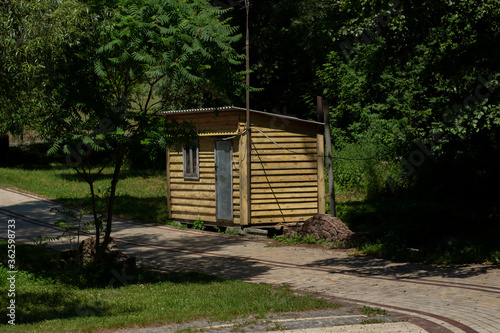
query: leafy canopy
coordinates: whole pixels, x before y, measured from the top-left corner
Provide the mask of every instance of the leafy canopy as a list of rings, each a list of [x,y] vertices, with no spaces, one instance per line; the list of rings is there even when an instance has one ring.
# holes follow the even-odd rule
[[[67,156],[67,161],[89,185],[98,245],[101,230],[105,232],[104,244],[110,239],[114,203],[120,172],[131,146],[137,147],[137,143],[159,142],[164,145],[178,145],[194,136],[193,125],[188,123],[166,123],[164,119],[155,116],[161,110],[173,105],[179,105],[188,99],[180,93],[199,88],[202,93],[194,96],[195,103],[202,104],[205,100],[224,99],[242,89],[241,78],[233,66],[239,65],[242,58],[231,46],[241,37],[228,21],[220,18],[226,12],[201,0],[187,1],[181,0],[103,1],[53,0],[54,5],[49,14],[54,15],[71,3],[73,12],[68,14],[71,18],[81,17],[81,20],[62,20],[60,35],[66,36],[68,42],[62,43],[55,42],[47,44],[53,46],[52,63],[39,72],[45,93],[40,100],[44,113],[37,129],[53,145],[50,154],[62,150]],[[114,169],[109,191],[105,194],[109,201],[105,212],[97,212],[93,184],[106,165],[112,165]],[[58,41],[49,33],[44,39]]]

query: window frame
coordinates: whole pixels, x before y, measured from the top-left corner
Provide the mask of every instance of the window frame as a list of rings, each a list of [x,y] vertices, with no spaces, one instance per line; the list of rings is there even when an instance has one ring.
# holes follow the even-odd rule
[[[199,142],[196,140],[189,144],[184,142],[183,149],[183,175],[184,179],[199,180]],[[188,165],[190,171],[188,173]]]

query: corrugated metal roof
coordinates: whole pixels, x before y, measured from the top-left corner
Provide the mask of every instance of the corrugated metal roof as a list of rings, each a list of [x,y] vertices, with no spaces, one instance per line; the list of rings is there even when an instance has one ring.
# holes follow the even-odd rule
[[[195,109],[175,110],[171,110],[161,111],[157,114],[161,115],[184,114],[192,114],[214,112],[218,112],[235,111],[233,110],[240,111],[246,111],[246,109],[244,108],[232,106],[227,106],[223,107],[219,107],[203,108]],[[319,125],[324,125],[324,123],[315,121],[306,120],[290,116],[275,113],[271,113],[262,111],[254,110],[251,109],[250,112],[284,119],[288,119],[307,123]]]
[[[203,130],[197,134],[199,135],[197,136],[220,136],[235,135],[239,134],[239,133],[238,129],[234,130],[231,130],[233,131],[227,130],[216,131],[210,130]]]

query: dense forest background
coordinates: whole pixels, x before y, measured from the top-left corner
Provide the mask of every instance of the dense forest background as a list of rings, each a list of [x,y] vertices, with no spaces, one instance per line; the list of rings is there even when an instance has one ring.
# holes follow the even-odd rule
[[[340,188],[361,188],[376,193],[385,190],[393,192],[398,188],[416,184],[416,180],[426,172],[437,172],[427,176],[441,184],[422,184],[428,197],[443,195],[439,190],[463,199],[470,196],[488,199],[495,191],[499,181],[494,165],[499,152],[498,132],[500,121],[498,89],[500,74],[500,4],[495,1],[285,1],[257,1],[252,1],[250,12],[252,86],[264,89],[251,95],[252,108],[273,112],[286,113],[315,119],[315,96],[322,95],[329,100],[334,144],[338,167],[336,180]],[[238,23],[244,19],[244,9],[236,9]]]
[[[322,95],[329,100],[334,155],[335,183],[338,197],[361,193],[365,200],[363,205],[352,201],[340,206],[339,214],[355,228],[368,229],[382,226],[385,233],[377,235],[386,243],[413,245],[432,244],[444,252],[455,245],[465,249],[469,243],[499,245],[500,225],[499,187],[500,145],[500,3],[496,1],[424,1],[404,0],[382,1],[365,0],[361,1],[299,0],[265,1],[255,0],[251,2],[250,19],[252,86],[263,89],[252,94],[251,106],[257,109],[315,119],[315,96]],[[240,4],[234,8],[235,21],[243,26],[245,11]]]
[[[467,240],[456,247],[463,249],[470,243],[489,244],[489,248],[499,248],[500,222],[499,192],[500,140],[500,2],[493,0],[391,0],[279,0],[275,1],[251,0],[249,11],[251,80],[251,109],[316,119],[316,96],[321,95],[329,101],[333,145],[335,184],[340,205],[338,214],[355,229],[373,231],[373,240],[389,239],[402,248],[433,246],[453,247],[455,238]],[[4,63],[0,77],[0,132],[21,133],[42,123],[39,118],[69,98],[78,107],[83,101],[75,100],[74,91],[84,91],[73,78],[85,68],[81,83],[94,76],[94,64],[87,59],[92,45],[99,42],[98,8],[113,7],[116,11],[136,3],[154,3],[154,1],[118,1],[119,5],[104,0],[80,1],[45,0],[22,5],[7,1],[2,1],[1,50]],[[244,105],[244,63],[240,56],[230,71],[227,62],[215,62],[200,69],[199,74],[204,80],[190,80],[190,76],[179,76],[175,81],[163,80],[160,88],[163,108],[186,108],[220,105]],[[158,123],[145,129],[130,146],[128,161],[132,166],[143,167],[155,165],[161,169],[164,162],[158,131],[163,125]],[[212,4],[227,9],[216,13],[237,29],[230,33],[245,35],[246,2],[242,0],[213,0]],[[245,54],[245,38],[233,38],[230,43],[236,52]],[[53,10],[49,21],[38,19]],[[185,65],[190,70],[197,66],[194,62]],[[17,38],[8,38],[15,30]]]

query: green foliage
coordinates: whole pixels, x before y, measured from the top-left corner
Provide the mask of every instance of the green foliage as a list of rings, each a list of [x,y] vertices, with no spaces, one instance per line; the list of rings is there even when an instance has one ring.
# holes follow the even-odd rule
[[[454,265],[475,263],[500,264],[500,251],[492,248],[491,244],[482,244],[476,241],[472,242],[464,240],[458,240],[451,243],[443,244],[437,244],[432,248],[426,247],[423,249],[414,249],[406,247],[400,240],[395,242],[391,237],[387,237],[375,243],[366,243],[359,247],[358,249],[362,254],[380,258],[394,259],[412,261],[424,261],[428,263],[445,265],[452,264]]]
[[[409,249],[407,245],[396,233],[392,232],[388,232],[382,239],[377,242],[373,243],[365,243],[357,248],[363,253],[370,256],[376,257],[393,259],[398,258],[405,258],[405,260],[409,260],[414,261],[422,258],[418,258],[418,253],[412,253]]]
[[[339,194],[360,191],[369,198],[375,197],[384,191],[388,177],[393,174],[398,172],[400,166],[386,155],[386,147],[373,142],[371,137],[366,136],[359,142],[345,144],[342,148],[333,152],[333,165],[336,189]]]
[[[291,114],[305,117],[310,116],[310,110],[315,110],[315,106],[311,104],[317,95],[321,95],[321,84],[315,76],[316,69],[324,63],[329,49],[333,46],[330,29],[337,27],[336,1],[326,0],[283,0],[281,1],[260,1],[252,5],[250,11],[250,28],[251,78],[252,86],[263,88],[261,92],[251,93],[251,102],[252,108],[285,114]],[[235,10],[233,15],[240,18],[239,25],[244,26],[245,19],[243,10],[239,11]]]
[[[37,127],[43,119],[44,114],[50,107],[50,103],[44,100],[47,95],[51,93],[50,89],[47,85],[47,72],[53,69],[55,63],[65,61],[64,57],[61,52],[68,45],[75,45],[80,43],[81,34],[77,27],[80,24],[86,24],[89,20],[82,15],[84,7],[78,0],[61,1],[63,0],[17,1],[8,0],[0,2],[0,55],[2,59],[2,65],[0,69],[0,133],[10,132],[14,134],[21,134],[25,131]]]
[[[26,72],[14,73],[26,64],[36,80],[28,82],[21,80],[17,92],[8,91],[0,97],[0,103],[10,103],[10,109],[2,110],[0,120],[7,119],[12,122],[0,131],[17,129],[21,131],[32,119],[30,114],[21,110],[18,117],[28,119],[16,126],[12,110],[17,110],[16,102],[10,96],[41,92],[31,97],[25,109],[34,110],[37,117],[33,127],[45,140],[52,143],[49,154],[64,153],[68,164],[73,167],[88,185],[91,198],[91,209],[94,216],[106,216],[105,220],[95,219],[96,237],[101,229],[105,232],[104,240],[109,241],[120,173],[127,155],[132,156],[128,161],[134,167],[138,160],[160,159],[159,149],[165,151],[167,146],[178,146],[196,134],[192,123],[169,123],[154,116],[161,110],[190,100],[189,96],[177,99],[183,92],[198,91],[192,99],[194,104],[201,105],[204,101],[229,100],[242,91],[241,77],[233,66],[239,65],[242,58],[232,46],[240,37],[228,21],[221,18],[226,12],[205,1],[146,0],[137,3],[126,0],[116,2],[106,1],[89,2],[53,0],[43,0],[4,5],[13,13],[2,17],[1,36],[16,37],[1,41],[7,44],[10,79],[17,74],[27,76]],[[107,166],[113,166],[113,175],[110,180],[109,190],[104,191],[107,203],[104,209],[98,207],[101,200],[94,186]],[[26,56],[16,59],[20,47],[26,47]],[[13,42],[16,38],[27,43],[17,46]],[[144,152],[135,157],[133,149]],[[10,88],[1,81],[0,88]]]
[[[316,242],[314,235],[305,236],[301,236],[297,235],[293,236],[288,235],[286,236],[273,236],[273,240],[277,241],[279,243],[286,245],[307,244],[315,244]]]
[[[194,84],[202,78],[209,80],[205,75],[214,66],[218,66],[226,62],[230,64],[239,64],[240,57],[230,45],[241,37],[233,33],[237,30],[218,18],[225,12],[202,1],[195,1],[188,3],[166,0],[158,4],[154,1],[146,1],[138,5],[125,6],[115,12],[113,19],[115,26],[107,31],[108,41],[96,51],[102,56],[95,62],[95,71],[100,77],[113,80],[114,73],[124,66],[128,68],[127,74],[133,82],[137,79],[150,86],[158,87],[175,88],[178,83]],[[141,111],[150,107],[149,103],[154,103],[149,93],[161,96],[162,91],[149,89],[146,99],[134,101]],[[170,82],[168,86],[162,85],[166,80]],[[226,66],[226,71],[231,72],[230,68]],[[125,81],[120,84],[127,85]]]
[[[187,229],[187,226],[178,222],[172,221],[168,221],[166,222],[165,223],[165,224],[171,226],[181,229]]]
[[[499,80],[498,66],[500,6],[498,2],[469,1],[451,2],[442,0],[431,4],[408,1],[384,3],[378,1],[344,2],[338,8],[338,27],[330,31],[334,42],[327,59],[317,74],[324,88],[324,93],[330,101],[331,121],[336,156],[351,158],[380,157],[372,163],[337,161],[337,181],[340,189],[360,189],[371,196],[403,188],[412,189],[417,185],[441,197],[447,195],[455,196],[465,173],[476,179],[488,173],[491,181],[481,180],[483,185],[499,182],[494,170],[481,162],[462,164],[462,160],[475,161],[491,158],[498,152],[500,118],[497,89]],[[442,163],[459,165],[453,179],[444,170],[435,168]],[[442,178],[448,178],[450,182],[436,186]]]
[[[55,212],[56,215],[62,216],[62,219],[57,220],[53,223],[55,225],[63,230],[62,233],[61,238],[65,238],[69,244],[70,250],[77,250],[80,244],[80,235],[90,233],[95,226],[95,222],[91,220],[89,221],[82,221],[82,219],[89,213],[82,209],[76,210],[65,208],[59,208],[55,207],[51,209],[51,212]],[[102,222],[100,224],[102,227]],[[99,230],[100,232],[103,230]]]
[[[193,222],[192,229],[199,230],[205,230],[205,225],[203,221],[202,222],[201,218],[198,218],[197,220]]]
[[[278,242],[278,244],[290,246],[290,245],[305,244],[314,244],[319,246],[328,247],[338,247],[340,244],[340,242],[337,243],[327,242],[323,239],[316,240],[315,235],[303,236],[296,235],[292,236],[288,235],[284,236],[278,236],[274,235],[272,239]]]
[[[369,316],[382,315],[386,315],[387,313],[387,311],[383,309],[379,308],[374,308],[367,306],[363,306],[363,307],[358,310],[360,310],[362,314]]]
[[[412,197],[408,198],[392,198],[388,197],[369,200],[351,200],[336,203],[338,216],[350,229],[356,232],[369,232],[366,236],[356,241],[354,245],[361,253],[372,256],[382,258],[443,264],[480,263],[488,262],[493,263],[498,262],[498,250],[500,246],[497,235],[500,231],[498,225],[498,214],[492,213],[487,203],[478,204],[471,201],[456,202],[452,200],[427,201],[422,199],[417,200]],[[469,227],[474,224],[474,228]]]
[[[223,232],[226,234],[232,235],[241,236],[242,234],[235,230],[227,230],[227,229]]]

